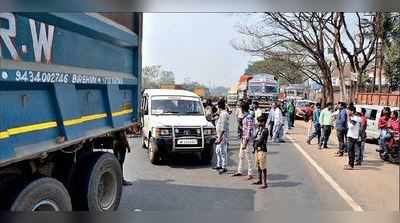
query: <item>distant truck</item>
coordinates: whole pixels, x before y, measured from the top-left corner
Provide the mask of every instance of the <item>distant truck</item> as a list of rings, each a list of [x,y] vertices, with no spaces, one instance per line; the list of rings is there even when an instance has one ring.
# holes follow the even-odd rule
[[[73,210],[110,211],[118,208],[121,199],[123,174],[120,163],[112,152],[122,155],[129,146],[126,136],[126,131],[138,123],[138,113],[140,89],[142,13],[117,14],[77,13],[9,13],[1,12],[0,17],[0,181],[0,209],[16,211],[68,211]]]
[[[285,99],[288,100],[301,100],[305,99],[304,96],[305,91],[305,87],[304,84],[291,84],[284,89],[285,95]]]
[[[278,98],[279,93],[279,89],[278,82],[275,80],[273,75],[264,73],[259,73],[261,74],[256,74],[252,76],[252,78],[248,80],[247,93],[249,99],[252,102],[258,101],[260,108],[268,110],[271,108],[273,102],[277,100]]]
[[[238,102],[238,86],[239,88],[238,84],[234,84],[236,85],[232,86],[230,90],[228,91],[227,96],[227,104],[232,107],[236,106]]]

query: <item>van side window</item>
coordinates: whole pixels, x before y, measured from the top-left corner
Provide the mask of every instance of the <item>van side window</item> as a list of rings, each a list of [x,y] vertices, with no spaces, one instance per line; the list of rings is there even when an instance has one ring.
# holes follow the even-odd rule
[[[146,97],[144,97],[144,104],[143,111],[144,115],[148,115],[148,98]]]
[[[370,112],[368,119],[373,120],[375,120],[377,115],[377,110],[375,109],[371,109]]]

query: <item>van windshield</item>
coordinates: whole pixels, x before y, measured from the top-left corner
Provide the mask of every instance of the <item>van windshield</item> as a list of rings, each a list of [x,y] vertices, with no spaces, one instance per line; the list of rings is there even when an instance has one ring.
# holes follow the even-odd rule
[[[175,99],[153,99],[151,102],[151,114],[154,115],[204,115],[204,113],[203,108],[201,102],[197,100]]]

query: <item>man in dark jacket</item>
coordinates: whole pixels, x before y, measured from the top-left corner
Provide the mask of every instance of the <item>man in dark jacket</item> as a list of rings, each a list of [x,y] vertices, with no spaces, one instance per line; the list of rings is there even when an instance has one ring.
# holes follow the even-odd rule
[[[268,132],[268,128],[266,128],[266,119],[264,116],[260,116],[257,120],[258,124],[255,137],[253,153],[256,153],[256,162],[258,169],[259,176],[259,180],[258,181],[253,183],[253,184],[258,185],[263,184],[260,188],[260,189],[264,189],[268,187],[267,184],[267,166],[266,168],[267,162],[267,146]]]
[[[339,144],[339,148],[338,153],[337,151],[338,156],[343,156],[345,148],[345,139],[347,131],[348,126],[347,125],[348,120],[347,122],[348,117],[346,107],[346,103],[342,102],[340,104],[339,111],[336,118],[336,124],[335,126],[338,140]]]

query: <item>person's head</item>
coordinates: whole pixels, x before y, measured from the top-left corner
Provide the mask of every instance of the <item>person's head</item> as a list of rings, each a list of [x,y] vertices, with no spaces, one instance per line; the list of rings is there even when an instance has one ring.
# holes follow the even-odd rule
[[[348,109],[349,113],[349,115],[356,115],[357,113],[356,112],[356,108],[354,106],[350,106]]]
[[[389,117],[390,117],[391,111],[392,110],[388,107],[384,107],[386,108],[383,108],[382,112],[382,116]]]
[[[277,103],[275,102],[272,103],[272,107],[274,110],[277,106]]]
[[[395,120],[397,120],[399,115],[398,116],[398,111],[392,111],[391,118]]]
[[[319,109],[321,108],[321,104],[320,103],[316,103],[316,108]]]
[[[330,102],[329,101],[326,105],[326,109],[327,108],[330,110],[334,109],[333,108],[333,104]]]
[[[365,116],[366,112],[366,109],[365,108],[361,108],[361,115],[364,116]]]
[[[258,125],[262,127],[265,127],[266,123],[266,117],[263,115],[262,115],[258,117],[257,120]]]
[[[255,109],[259,108],[259,104],[256,100],[253,104]]]
[[[344,102],[340,102],[340,104],[339,108],[341,109],[345,109],[347,106],[348,105]]]
[[[241,110],[243,113],[247,113],[249,110],[249,104],[245,102],[244,101],[241,105]]]
[[[220,99],[217,104],[218,108],[222,110],[225,110],[226,108],[225,100],[221,99]]]

